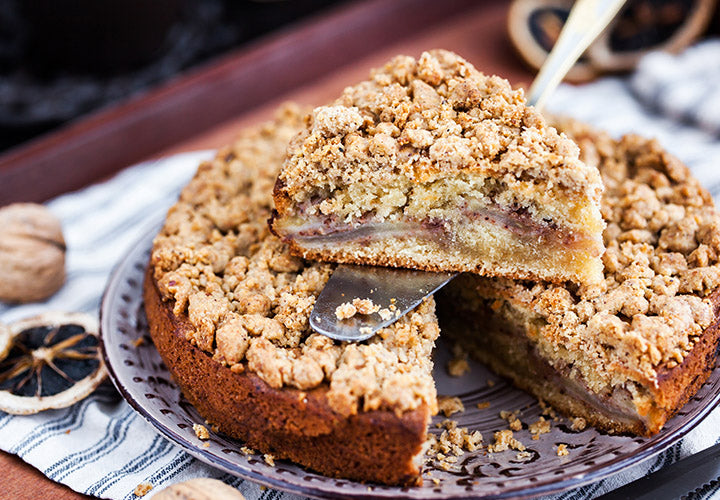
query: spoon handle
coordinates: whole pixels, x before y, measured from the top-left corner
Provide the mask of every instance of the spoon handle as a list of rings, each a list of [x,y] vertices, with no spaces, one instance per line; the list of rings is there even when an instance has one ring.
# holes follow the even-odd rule
[[[539,110],[544,106],[546,100],[584,51],[613,18],[626,0],[579,0],[575,3],[553,48],[529,90],[527,101]]]

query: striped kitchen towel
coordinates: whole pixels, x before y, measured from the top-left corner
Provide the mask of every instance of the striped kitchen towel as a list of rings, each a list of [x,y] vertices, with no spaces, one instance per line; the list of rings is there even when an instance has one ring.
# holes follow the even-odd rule
[[[227,475],[200,462],[157,434],[150,425],[124,402],[107,381],[87,399],[71,407],[30,416],[12,416],[0,412],[0,449],[17,455],[51,479],[65,484],[76,491],[103,498],[133,499],[136,485],[149,481],[156,491],[172,483],[196,477],[219,478],[236,487],[249,499],[293,499],[293,495],[262,489],[253,483]],[[44,303],[13,306],[0,305],[0,321],[7,323],[48,310],[82,311],[97,315],[100,298],[112,268],[142,233],[146,218],[166,209],[173,203],[201,160],[210,156],[212,152],[196,152],[179,155],[171,162],[151,162],[127,169],[107,182],[62,196],[48,203],[48,207],[62,220],[68,247],[66,284],[57,294]],[[607,130],[616,136],[629,132],[655,137],[669,150],[691,167],[694,173],[720,202],[720,139],[715,128],[689,108],[698,102],[720,102],[720,87],[716,85],[685,85],[685,91],[698,93],[675,101],[678,92],[653,91],[653,86],[662,79],[661,89],[669,89],[686,76],[671,69],[685,60],[670,57],[648,56],[654,62],[641,64],[638,72],[630,78],[608,78],[583,86],[561,86],[548,105],[551,111],[575,117]],[[564,499],[592,498],[720,441],[720,410],[716,410],[679,443],[654,458],[607,479],[554,497]],[[720,44],[715,40],[692,49],[710,61],[720,61]],[[717,67],[706,65],[707,75],[703,74],[701,65],[694,69],[692,81],[713,78],[717,84]],[[710,498],[716,494],[718,486],[711,486],[691,498]],[[658,64],[667,64],[668,74],[661,72]],[[679,107],[679,103],[687,103],[688,109]]]

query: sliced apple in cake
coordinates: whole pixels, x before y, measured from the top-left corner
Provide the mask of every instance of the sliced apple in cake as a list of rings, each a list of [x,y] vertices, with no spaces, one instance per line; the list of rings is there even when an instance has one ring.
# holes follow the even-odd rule
[[[307,120],[305,129],[292,142],[274,190],[276,211],[270,227],[297,255],[318,260],[450,271],[468,271],[492,276],[586,283],[602,281],[603,223],[599,207],[602,186],[597,169],[579,161],[577,145],[548,125],[534,109],[526,104],[522,90],[513,90],[506,80],[478,72],[471,64],[449,51],[424,52],[418,60],[400,55],[372,73],[371,79],[346,89],[334,104],[317,108]]]
[[[715,367],[719,334],[717,314],[720,303],[720,218],[709,195],[680,162],[662,150],[656,142],[630,135],[618,141],[572,122],[563,127],[580,145],[587,160],[598,162],[606,188],[601,207],[608,225],[605,231],[604,281],[598,286],[567,288],[555,285],[462,275],[437,297],[443,334],[453,336],[492,369],[567,414],[585,418],[591,425],[613,431],[653,435],[701,386]]]

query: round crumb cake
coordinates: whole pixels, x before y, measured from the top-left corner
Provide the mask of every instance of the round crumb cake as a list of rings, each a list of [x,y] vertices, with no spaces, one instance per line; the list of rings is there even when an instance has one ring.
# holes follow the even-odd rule
[[[267,124],[245,131],[234,144],[220,150],[214,160],[203,164],[169,212],[164,227],[155,240],[143,293],[152,339],[184,395],[212,425],[261,452],[288,459],[327,475],[390,484],[418,484],[430,417],[439,410],[432,375],[432,350],[440,331],[433,298],[365,343],[339,343],[312,332],[307,324],[310,311],[334,266],[295,258],[266,225],[273,206],[272,189],[290,140],[307,124],[300,109],[287,105]],[[720,284],[720,221],[710,198],[683,166],[653,142],[630,136],[618,141],[571,122],[557,125],[578,142],[584,162],[598,166],[607,188],[602,201],[605,229],[604,283],[590,287],[553,285],[465,275],[455,280],[439,299],[440,326],[491,367],[565,413],[611,431],[645,434],[657,432],[702,384],[715,364],[718,340],[716,287]],[[453,328],[457,318],[463,321],[462,329]]]

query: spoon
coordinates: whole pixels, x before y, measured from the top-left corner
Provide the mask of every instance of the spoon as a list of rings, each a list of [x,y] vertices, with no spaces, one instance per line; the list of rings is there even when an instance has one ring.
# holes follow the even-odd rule
[[[388,326],[419,305],[421,301],[441,288],[458,274],[445,272],[438,273],[415,270],[368,266],[338,265],[317,299],[310,317],[310,326],[317,332],[339,341],[361,341],[370,338],[380,329]],[[540,111],[549,96],[584,51],[609,23],[626,0],[578,0],[573,7],[557,41],[529,90],[527,102]],[[355,298],[370,298],[373,303],[387,309],[389,313],[356,314],[341,320],[336,313],[337,307]]]

